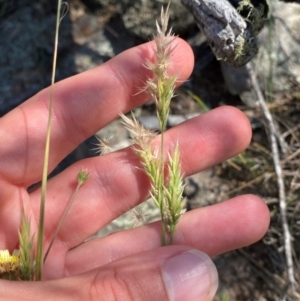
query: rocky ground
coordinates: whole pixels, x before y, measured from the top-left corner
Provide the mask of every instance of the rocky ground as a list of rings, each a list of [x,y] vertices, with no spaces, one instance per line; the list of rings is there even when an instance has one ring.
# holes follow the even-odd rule
[[[244,69],[234,70],[216,60],[195,24],[191,15],[181,6],[180,1],[176,0],[171,6],[171,22],[176,32],[190,43],[195,53],[195,69],[189,81],[180,88],[172,105],[169,126],[173,126],[186,119],[223,104],[236,105],[248,115],[253,127],[253,140],[250,148],[243,156],[230,160],[226,163],[186,179],[185,194],[188,200],[188,210],[222,201],[232,196],[246,192],[253,192],[262,196],[269,205],[272,212],[272,224],[269,232],[264,240],[246,249],[229,253],[215,259],[219,270],[221,283],[217,300],[277,300],[284,293],[287,285],[282,237],[277,201],[277,192],[268,142],[266,137],[264,117],[257,108],[251,85]],[[57,76],[59,80],[92,68],[108,60],[124,50],[149,40],[155,29],[154,19],[158,18],[161,4],[169,1],[153,1],[69,0],[69,12],[61,22]],[[289,208],[290,220],[295,239],[299,238],[299,186],[295,174],[299,164],[299,157],[294,153],[299,145],[299,140],[300,58],[300,6],[275,2],[270,6],[271,16],[260,36],[260,51],[253,63],[263,91],[271,102],[270,106],[290,149],[288,157],[294,154],[293,161],[285,160],[286,183],[291,204]],[[0,1],[0,79],[0,117],[43,88],[49,85],[53,47],[56,6],[55,2],[24,0],[17,4],[7,1]],[[116,149],[129,145],[129,136],[119,121],[116,121],[95,135],[99,138],[117,137],[114,142]],[[95,155],[94,149],[97,140],[94,136],[84,143],[57,168],[56,173],[76,160]],[[156,128],[156,121],[153,115],[153,105],[149,104],[134,112],[143,124],[152,128]],[[110,225],[97,235],[103,235],[121,228],[135,226],[131,219],[131,212]],[[135,210],[144,210],[153,212],[145,222],[154,220],[157,216],[150,201]],[[295,263],[299,258],[300,249],[295,241]]]

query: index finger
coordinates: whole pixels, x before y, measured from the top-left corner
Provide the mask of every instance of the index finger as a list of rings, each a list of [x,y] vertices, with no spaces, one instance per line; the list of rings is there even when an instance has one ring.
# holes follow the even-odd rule
[[[151,73],[142,65],[148,60],[154,60],[154,43],[150,42],[124,52],[108,62],[98,67],[62,81],[55,84],[52,125],[49,170],[53,170],[60,161],[83,141],[92,135],[101,128],[116,118],[120,112],[126,112],[147,101],[148,97],[145,93],[138,93]],[[26,187],[40,180],[42,167],[48,114],[50,89],[48,87],[23,104],[12,111],[0,120],[0,132],[1,142],[0,155],[2,159],[0,163],[0,176],[13,183]],[[171,57],[170,73],[177,74],[179,82],[185,80],[191,72],[193,64],[193,57],[190,47],[182,39],[177,39],[172,43],[176,43],[176,49]]]

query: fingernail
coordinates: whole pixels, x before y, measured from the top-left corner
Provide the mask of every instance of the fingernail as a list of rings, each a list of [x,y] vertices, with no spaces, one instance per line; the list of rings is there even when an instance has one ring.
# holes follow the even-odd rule
[[[209,256],[197,250],[189,250],[166,260],[162,268],[162,272],[163,278],[168,295],[170,301],[205,301],[212,300],[218,286],[218,276],[216,268]]]

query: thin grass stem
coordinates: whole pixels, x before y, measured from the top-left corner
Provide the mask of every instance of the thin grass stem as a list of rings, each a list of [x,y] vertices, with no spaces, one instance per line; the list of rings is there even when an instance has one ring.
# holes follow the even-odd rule
[[[47,182],[48,171],[49,159],[50,141],[51,133],[51,127],[52,115],[54,92],[54,87],[56,68],[57,59],[58,37],[59,28],[61,17],[61,10],[62,0],[58,0],[57,12],[56,25],[55,36],[54,51],[52,71],[49,108],[47,129],[46,138],[45,149],[43,170],[42,179],[41,197],[40,206],[40,211],[37,242],[36,255],[36,280],[38,281],[42,280],[43,262],[43,245],[44,233],[45,205]]]
[[[60,220],[54,233],[50,243],[46,252],[44,256],[43,262],[44,264],[46,260],[52,246],[61,228],[62,224],[63,224],[70,209],[77,195],[80,188],[84,182],[78,182],[77,186],[74,192],[73,193],[71,198]]]

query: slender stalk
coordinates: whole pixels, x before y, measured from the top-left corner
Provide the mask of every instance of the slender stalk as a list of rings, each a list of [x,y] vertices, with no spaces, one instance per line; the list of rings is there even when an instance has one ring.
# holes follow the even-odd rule
[[[51,131],[52,110],[53,106],[54,89],[54,85],[56,68],[57,58],[58,36],[59,27],[61,15],[60,11],[61,9],[62,0],[58,0],[57,12],[56,25],[55,38],[54,51],[51,82],[48,120],[46,138],[45,149],[43,170],[42,181],[41,195],[40,208],[40,213],[39,222],[37,243],[36,258],[36,280],[38,281],[42,280],[43,262],[43,248],[44,226],[45,204],[46,194],[47,180],[49,160],[50,141]]]
[[[44,256],[43,262],[44,264],[46,260],[52,246],[54,241],[56,238],[66,217],[67,213],[69,212],[70,208],[74,201],[78,193],[80,186],[80,184],[78,184],[73,194],[69,203],[62,216],[53,236],[46,252]]]
[[[43,262],[44,264],[46,260],[54,241],[55,240],[68,213],[77,195],[80,188],[87,180],[89,176],[88,172],[85,170],[83,170],[79,172],[78,177],[78,183],[76,188],[64,212],[54,233],[50,243],[44,257]]]
[[[165,207],[164,188],[164,133],[165,129],[161,128],[161,132],[160,157],[160,163],[161,179],[159,187],[161,198],[161,203],[160,201],[161,206],[160,211],[162,220],[161,224],[162,228],[161,239],[161,244],[162,246],[166,246],[166,228],[165,223],[166,225],[165,216]]]

